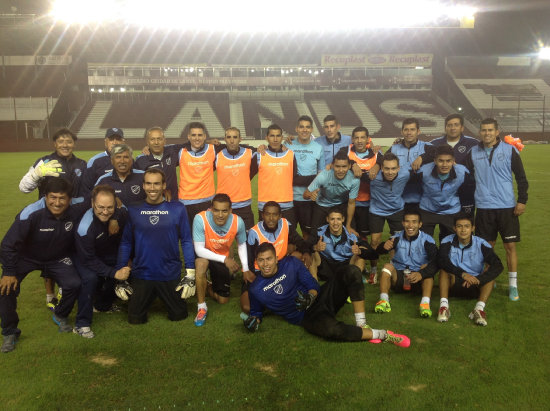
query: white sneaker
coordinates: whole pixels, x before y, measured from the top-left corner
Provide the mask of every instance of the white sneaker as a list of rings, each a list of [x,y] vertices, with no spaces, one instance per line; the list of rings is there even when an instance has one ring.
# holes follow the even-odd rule
[[[73,328],[73,333],[77,334],[83,337],[84,338],[89,338],[87,339],[94,338],[95,334],[94,333],[91,329],[90,327],[77,327]]]

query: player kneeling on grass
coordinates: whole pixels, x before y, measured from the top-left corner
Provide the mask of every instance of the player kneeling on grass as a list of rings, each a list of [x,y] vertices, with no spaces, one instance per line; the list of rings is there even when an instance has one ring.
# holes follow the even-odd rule
[[[246,248],[247,235],[243,219],[232,213],[230,197],[226,194],[218,193],[213,197],[211,208],[196,215],[193,222],[193,235],[194,247],[197,258],[195,262],[196,268],[196,284],[198,311],[194,322],[196,326],[204,325],[207,315],[207,307],[205,299],[206,292],[221,305],[229,301],[231,280],[233,275],[240,269],[239,264],[230,256],[230,249],[233,242],[237,238],[238,248],[238,253],[242,266],[243,276],[248,277],[253,275],[248,269],[247,246]],[[211,283],[207,284],[206,272],[209,268]]]
[[[446,322],[450,318],[450,314],[448,298],[449,294],[473,298],[478,298],[474,310],[469,314],[469,318],[482,327],[487,325],[486,315],[484,309],[487,301],[492,291],[496,278],[504,269],[501,261],[489,243],[481,238],[472,234],[475,228],[472,215],[458,215],[455,219],[454,228],[456,233],[445,237],[441,244],[439,253],[440,279],[439,283],[441,300],[438,318],[438,322]]]
[[[341,276],[334,276],[321,287],[300,260],[289,255],[278,262],[273,244],[263,243],[257,248],[256,261],[260,269],[260,273],[249,288],[251,308],[249,317],[241,313],[245,327],[252,332],[257,330],[262,320],[263,309],[266,308],[275,314],[283,317],[291,324],[302,325],[308,332],[326,339],[345,341],[354,341],[369,340],[374,343],[387,342],[403,347],[411,345],[408,336],[396,334],[391,331],[372,329],[366,325],[361,327],[344,323],[336,319],[336,314],[345,303],[349,294],[355,300],[364,292],[361,273],[347,271]]]
[[[394,249],[395,253],[390,263],[386,264],[382,270],[380,281],[380,298],[375,307],[375,313],[386,313],[391,311],[389,300],[389,294],[390,286],[395,292],[411,291],[422,294],[419,310],[421,317],[431,317],[430,301],[433,284],[433,278],[437,271],[437,256],[438,252],[433,238],[420,230],[422,223],[419,211],[414,208],[405,209],[402,222],[404,230],[397,233],[384,243],[379,245],[376,251],[380,254],[386,254]]]
[[[157,168],[151,168],[143,173],[143,186],[146,196],[145,202],[128,207],[128,220],[125,226],[118,254],[116,269],[130,268],[130,259],[133,255],[131,263],[131,275],[129,281],[131,288],[124,284],[117,286],[116,294],[123,299],[127,299],[127,294],[132,293],[128,306],[128,322],[132,324],[141,324],[146,323],[149,308],[157,296],[163,301],[168,312],[168,318],[172,321],[184,320],[188,315],[186,301],[181,299],[177,289],[180,280],[182,265],[178,245],[181,244],[187,276],[184,278],[192,277],[194,289],[195,265],[195,258],[192,239],[185,206],[180,202],[168,202],[163,195],[166,188],[165,172]],[[193,295],[190,290],[186,288],[183,298]]]

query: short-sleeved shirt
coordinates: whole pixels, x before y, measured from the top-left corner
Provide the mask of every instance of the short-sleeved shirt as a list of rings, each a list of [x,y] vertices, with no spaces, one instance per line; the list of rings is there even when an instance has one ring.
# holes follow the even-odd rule
[[[336,206],[346,202],[350,199],[356,199],[359,191],[360,180],[354,176],[353,172],[348,171],[345,177],[340,180],[336,178],[333,170],[323,170],[308,187],[308,191],[312,192],[319,188],[320,190],[316,201],[319,206],[326,207]]]

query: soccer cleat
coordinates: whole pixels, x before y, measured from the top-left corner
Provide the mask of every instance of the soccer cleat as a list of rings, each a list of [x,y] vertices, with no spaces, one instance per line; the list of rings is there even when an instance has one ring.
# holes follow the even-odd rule
[[[387,330],[387,335],[383,342],[388,343],[392,343],[400,347],[407,348],[410,346],[410,338],[405,335],[396,334],[389,330]]]
[[[83,338],[87,338],[90,339],[95,337],[95,335],[93,331],[92,331],[90,327],[76,327],[74,328],[73,329],[73,333],[77,334],[83,337]]]
[[[200,309],[199,309],[194,321],[194,324],[199,327],[204,325],[207,317],[207,310],[202,308]]]
[[[6,353],[13,351],[15,349],[15,345],[18,339],[18,334],[10,334],[12,335],[3,336],[3,343],[1,347],[1,352]]]
[[[114,304],[111,307],[106,310],[101,311],[97,309],[94,306],[93,311],[94,313],[98,313],[102,312],[105,313],[109,313],[120,312],[121,310],[121,309],[118,305]]]
[[[430,318],[432,315],[432,310],[430,309],[430,305],[426,303],[419,305],[419,312],[421,317],[426,318]]]
[[[509,287],[509,299],[512,301],[519,301],[519,296],[517,287]]]
[[[59,332],[71,332],[73,327],[69,324],[67,318],[63,318],[58,316],[54,313],[52,317],[53,321],[58,325]]]
[[[451,315],[450,311],[448,307],[440,307],[437,319],[438,322],[447,322],[449,319]]]
[[[483,326],[487,326],[487,324],[486,315],[484,311],[479,309],[475,309],[468,315],[469,319],[473,320],[476,325]]]
[[[368,282],[370,284],[377,284],[378,282],[378,273],[372,272],[370,272]]]
[[[391,307],[389,302],[385,300],[381,300],[376,303],[374,311],[377,313],[387,313],[391,312]]]
[[[59,304],[59,302],[58,298],[55,297],[46,304],[48,309],[53,312],[58,304]]]

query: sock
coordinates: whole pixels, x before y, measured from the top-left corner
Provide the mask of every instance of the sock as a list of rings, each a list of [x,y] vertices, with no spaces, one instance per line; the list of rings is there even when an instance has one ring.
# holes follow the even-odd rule
[[[430,302],[430,297],[422,297],[420,304],[428,304],[429,306]]]
[[[52,301],[55,296],[54,294],[46,294],[46,302],[49,303]]]
[[[481,301],[478,301],[475,306],[475,309],[480,310],[482,310],[483,311],[485,307],[485,303]]]
[[[383,300],[390,302],[389,301],[389,295],[386,293],[380,293],[380,299]]]
[[[444,307],[449,308],[449,303],[447,298],[441,298],[440,301],[440,307]]]
[[[377,272],[377,266],[372,266],[370,272],[371,273],[376,274]]]
[[[58,293],[61,297],[62,293],[62,289],[60,286],[58,289]]]
[[[512,287],[516,287],[517,289],[517,272],[508,272],[509,280],[509,286]]]
[[[204,303],[202,303],[198,304],[198,306],[197,310],[203,309],[207,310],[207,305],[205,301]]]
[[[356,325],[360,327],[366,324],[366,321],[365,312],[360,312],[362,313],[355,313],[355,315]]]
[[[373,337],[372,339],[378,339],[382,340],[386,339],[387,334],[385,330],[372,329]]]

